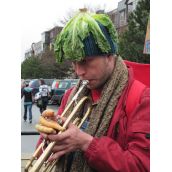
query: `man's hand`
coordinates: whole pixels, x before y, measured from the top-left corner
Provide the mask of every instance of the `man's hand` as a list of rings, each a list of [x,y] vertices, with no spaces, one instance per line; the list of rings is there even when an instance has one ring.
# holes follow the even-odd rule
[[[63,155],[67,153],[72,152],[78,149],[83,150],[81,151],[86,151],[93,138],[92,136],[84,132],[83,132],[74,125],[73,124],[69,124],[68,129],[64,132],[60,134],[55,134],[57,135],[50,134],[45,137],[51,141],[55,141],[56,143],[52,151],[54,152],[53,157],[52,155],[49,159],[49,161],[52,161],[59,158]]]

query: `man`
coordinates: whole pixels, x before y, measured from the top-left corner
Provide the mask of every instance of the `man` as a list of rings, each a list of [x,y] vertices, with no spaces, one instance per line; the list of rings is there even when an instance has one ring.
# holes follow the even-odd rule
[[[45,136],[51,141],[56,141],[56,145],[53,149],[54,154],[49,159],[50,161],[61,158],[60,159],[57,165],[57,171],[84,172],[98,171],[99,172],[112,172],[116,171],[125,172],[144,172],[150,170],[149,165],[149,110],[149,88],[139,82],[134,80],[132,69],[126,66],[121,58],[116,55],[117,51],[117,38],[116,33],[111,21],[107,15],[103,14],[91,14],[84,9],[69,21],[57,38],[55,46],[55,52],[58,61],[62,61],[65,59],[71,60],[76,73],[81,80],[88,80],[87,95],[91,96],[93,103],[93,108],[90,116],[87,122],[87,126],[83,133],[82,131],[72,124],[69,125],[66,131],[61,134],[49,135]],[[58,111],[58,116],[62,113],[66,105],[79,87],[79,84],[75,87],[67,91],[64,97],[61,105]],[[129,101],[133,105],[128,108]],[[141,90],[137,97],[136,95],[138,90]]]
[[[29,122],[32,123],[32,111],[33,97],[32,88],[30,88],[28,83],[26,83],[24,88],[22,89],[21,98],[24,96],[24,114],[23,118],[26,123],[27,117],[27,109],[29,112]]]
[[[41,115],[43,111],[46,110],[48,103],[48,98],[50,93],[49,92],[48,85],[46,85],[44,80],[42,79],[39,80],[40,85],[39,89],[39,93],[41,97],[42,105],[39,106],[40,110]]]

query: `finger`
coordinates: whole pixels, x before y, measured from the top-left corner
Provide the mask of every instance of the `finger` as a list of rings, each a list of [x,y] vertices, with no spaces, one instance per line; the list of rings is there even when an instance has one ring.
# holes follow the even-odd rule
[[[60,142],[69,138],[74,135],[75,135],[76,131],[79,130],[76,126],[71,123],[70,123],[67,130],[59,134],[50,134],[48,135],[48,139],[50,139],[52,141]]]
[[[73,128],[77,128],[73,123],[69,123],[69,126],[68,124],[67,129]]]
[[[40,133],[40,134],[44,139],[48,139],[48,135],[44,133]]]
[[[67,132],[67,134],[66,135],[66,131],[60,134],[50,134],[47,136],[49,140],[53,141],[60,142],[68,138],[69,137]]]
[[[52,155],[48,160],[50,162],[54,161],[54,160],[58,159],[66,153],[63,149],[62,151],[57,152]]]
[[[52,150],[54,152],[58,152],[64,150],[68,150],[68,147],[70,146],[66,145],[63,144],[63,145],[54,146]]]
[[[60,124],[62,124],[66,121],[66,117],[63,117],[58,115],[56,118],[56,121],[59,121]]]

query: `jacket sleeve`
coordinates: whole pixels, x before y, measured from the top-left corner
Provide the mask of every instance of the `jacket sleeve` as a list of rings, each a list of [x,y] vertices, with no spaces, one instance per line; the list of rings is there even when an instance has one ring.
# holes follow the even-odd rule
[[[94,138],[90,145],[85,153],[85,156],[89,165],[93,168],[100,172],[117,172],[115,171],[122,172],[143,172],[150,171],[149,162],[150,164],[150,142],[149,138],[150,134],[150,114],[150,104],[149,89],[146,89],[143,94],[139,103],[134,110],[128,120],[127,124],[126,141],[125,148],[122,148],[118,142],[112,138],[105,136],[98,138]]]

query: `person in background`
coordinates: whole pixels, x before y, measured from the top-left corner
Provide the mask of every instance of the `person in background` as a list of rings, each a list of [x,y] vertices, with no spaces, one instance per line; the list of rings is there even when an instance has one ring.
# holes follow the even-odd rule
[[[92,112],[86,122],[87,124],[85,128],[81,130],[71,123],[69,125],[65,131],[60,134],[42,134],[42,137],[51,141],[57,142],[52,151],[54,154],[49,158],[49,162],[61,158],[56,165],[56,171],[65,172],[119,172],[146,172],[150,171],[150,142],[149,138],[150,134],[150,91],[148,87],[134,78],[132,68],[126,66],[122,58],[118,55],[117,48],[118,39],[116,31],[108,15],[104,14],[98,14],[90,13],[83,9],[67,23],[56,40],[55,45],[55,52],[57,61],[61,62],[67,59],[72,61],[75,72],[81,80],[89,80],[87,91],[80,92],[80,97],[89,96],[92,98]],[[60,107],[57,114],[61,115],[67,105],[80,87],[80,81],[75,87],[68,90],[64,96]]]
[[[40,79],[39,81],[40,85],[39,90],[40,97],[41,95],[42,105],[38,108],[40,108],[40,113],[42,114],[43,111],[46,110],[48,104],[49,90],[48,85],[46,85],[44,80],[42,79]]]
[[[24,88],[22,90],[21,95],[21,99],[24,95],[24,114],[23,118],[26,123],[27,117],[27,111],[29,111],[29,122],[32,123],[32,109],[33,99],[33,95],[32,91],[33,89],[29,87],[29,85],[30,84],[26,83]]]

